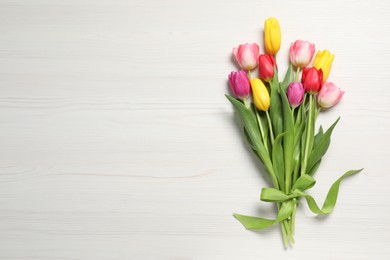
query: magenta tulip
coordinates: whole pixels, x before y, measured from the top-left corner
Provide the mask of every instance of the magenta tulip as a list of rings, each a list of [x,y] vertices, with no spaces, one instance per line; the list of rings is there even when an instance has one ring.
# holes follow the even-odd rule
[[[299,106],[302,102],[304,97],[305,91],[304,87],[303,87],[302,83],[298,82],[292,82],[288,87],[287,91],[287,95],[289,103],[290,103],[291,107],[295,108]]]
[[[244,70],[241,70],[237,72],[231,72],[228,77],[229,81],[232,91],[236,97],[243,99],[249,96],[250,92],[250,83],[247,74]]]
[[[310,63],[312,59],[315,52],[315,45],[307,41],[298,40],[291,44],[290,49],[290,60],[292,64],[296,67],[302,68],[307,67]]]
[[[241,67],[243,69],[248,71],[252,70],[257,67],[258,63],[259,53],[260,53],[259,46],[255,43],[250,44],[246,43],[247,44],[240,45],[236,48],[233,49],[233,54],[236,60]]]
[[[317,100],[319,106],[323,108],[329,108],[335,105],[342,99],[343,95],[345,92],[343,91],[339,88],[332,82],[324,82],[322,86],[320,92],[318,93]]]

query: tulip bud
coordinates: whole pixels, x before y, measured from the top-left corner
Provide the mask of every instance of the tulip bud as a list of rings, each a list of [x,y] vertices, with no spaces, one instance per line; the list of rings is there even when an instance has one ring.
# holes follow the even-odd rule
[[[258,59],[260,51],[259,50],[259,46],[255,43],[250,44],[246,43],[247,44],[240,45],[236,48],[233,49],[233,54],[236,60],[243,69],[249,71],[257,67],[258,63]]]
[[[325,108],[329,108],[335,105],[341,100],[344,93],[341,89],[337,87],[334,83],[330,82],[324,82],[322,86],[320,92],[318,93],[317,100],[319,106]]]
[[[272,17],[267,19],[266,18],[264,25],[264,34],[265,48],[267,53],[273,55],[277,55],[275,54],[279,51],[281,44],[281,32],[279,23],[277,19]]]
[[[247,74],[244,70],[241,70],[237,72],[231,72],[228,77],[229,81],[232,91],[236,97],[243,99],[249,96],[250,92],[250,83]]]
[[[274,74],[274,66],[275,66],[277,70],[277,65],[275,60],[273,56],[269,54],[261,54],[259,57],[259,64],[260,78],[265,81],[269,81],[273,78]]]
[[[255,105],[259,110],[266,111],[269,109],[270,103],[270,96],[268,91],[264,84],[261,80],[257,78],[254,78],[250,80],[251,88],[252,86],[253,100]]]
[[[298,40],[291,44],[290,49],[290,60],[292,64],[296,67],[303,68],[308,66],[312,59],[315,51],[315,45],[307,41]]]
[[[311,94],[317,93],[321,88],[323,74],[321,69],[317,70],[316,68],[312,67],[310,68],[304,68],[302,74],[302,83],[304,87],[305,91]]]
[[[287,93],[288,100],[291,106],[291,107],[295,108],[299,106],[302,102],[304,97],[305,91],[304,87],[303,87],[302,83],[298,82],[291,82],[288,87],[287,91],[286,95]]]
[[[318,51],[314,59],[313,66],[314,67],[318,69],[322,69],[323,73],[323,81],[324,83],[327,79],[329,75],[331,66],[334,59],[335,54],[330,54],[329,50],[325,50],[323,51]]]

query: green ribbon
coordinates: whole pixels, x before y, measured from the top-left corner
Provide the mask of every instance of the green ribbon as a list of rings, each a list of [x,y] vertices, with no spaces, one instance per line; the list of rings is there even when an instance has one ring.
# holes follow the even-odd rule
[[[266,202],[276,202],[281,203],[277,217],[275,220],[235,214],[233,215],[248,229],[258,230],[269,227],[290,217],[295,206],[301,197],[305,198],[311,211],[316,214],[328,214],[332,212],[336,204],[340,185],[343,179],[359,172],[363,169],[358,170],[351,170],[342,175],[340,178],[335,181],[329,190],[322,208],[319,207],[313,197],[306,193],[305,190],[309,189],[314,186],[316,182],[314,178],[309,175],[303,175],[296,181],[289,194],[284,193],[284,192],[274,188],[263,188],[261,192],[260,199]]]

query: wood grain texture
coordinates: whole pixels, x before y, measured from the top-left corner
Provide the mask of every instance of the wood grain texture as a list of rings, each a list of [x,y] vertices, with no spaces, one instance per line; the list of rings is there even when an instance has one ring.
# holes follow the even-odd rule
[[[388,84],[390,61],[390,5],[388,1],[278,1],[250,0],[243,4],[238,1],[172,0],[127,1],[123,0],[53,0],[12,1],[0,0],[0,259],[173,259],[178,260],[221,259],[390,259],[390,217],[389,184],[390,89]],[[227,74],[236,68],[230,56],[231,48],[243,42],[261,42],[262,21],[269,16],[279,17],[283,32],[283,43],[278,58],[281,74],[286,70],[289,43],[297,39],[305,39],[316,43],[318,49],[328,49],[337,54],[330,78],[346,91],[343,101],[335,108],[320,115],[319,122],[328,127],[339,114],[343,118],[335,130],[331,147],[317,175],[317,183],[310,193],[322,202],[331,183],[343,172],[351,168],[365,167],[364,173],[349,179],[342,185],[339,200],[334,213],[325,218],[314,217],[304,204],[297,213],[297,242],[292,250],[283,251],[280,230],[276,227],[260,232],[246,231],[231,215],[235,212],[272,217],[276,214],[273,206],[258,200],[260,188],[270,184],[245,144],[234,110],[223,95],[227,92]]]

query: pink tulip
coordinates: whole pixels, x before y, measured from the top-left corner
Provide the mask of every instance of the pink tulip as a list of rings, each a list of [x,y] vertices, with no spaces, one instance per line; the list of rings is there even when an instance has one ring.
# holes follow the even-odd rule
[[[321,89],[318,94],[317,99],[318,105],[323,108],[329,108],[335,105],[342,99],[343,95],[345,92],[339,88],[332,82],[326,82],[322,85]]]
[[[299,106],[302,102],[304,97],[305,91],[304,87],[303,87],[302,83],[298,82],[291,82],[289,86],[288,85],[287,94],[288,100],[291,106],[291,107],[295,108]]]
[[[250,93],[250,83],[247,74],[244,70],[241,70],[237,72],[231,72],[228,77],[229,81],[232,91],[236,97],[243,99],[247,97]]]
[[[290,49],[290,60],[292,64],[296,67],[303,68],[308,66],[312,59],[315,52],[315,45],[307,41],[298,40],[291,44]]]
[[[236,60],[243,69],[248,71],[253,69],[257,67],[258,64],[259,52],[260,54],[259,47],[256,43],[248,44],[247,42],[246,44],[240,45],[236,48],[233,49],[233,54]]]

